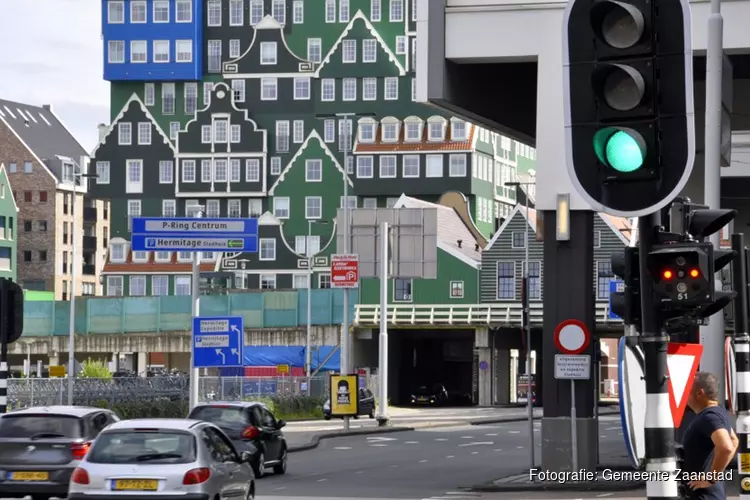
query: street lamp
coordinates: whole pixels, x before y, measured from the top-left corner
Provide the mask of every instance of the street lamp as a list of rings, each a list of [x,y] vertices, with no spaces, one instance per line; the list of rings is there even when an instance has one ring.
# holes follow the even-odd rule
[[[311,312],[312,308],[311,303],[311,299],[313,272],[313,261],[315,256],[319,251],[314,254],[311,250],[312,226],[315,224],[325,225],[329,222],[325,220],[308,220],[308,233],[306,238],[305,251],[307,258],[307,267],[308,271],[307,278],[307,320],[305,361],[307,385],[307,395],[311,396],[311,349],[312,337]]]
[[[531,388],[531,333],[529,299],[529,223],[529,193],[527,188],[524,198],[526,223],[525,224],[525,251],[523,275],[523,292],[522,301],[523,313],[522,318],[526,336],[526,364],[527,386],[527,406],[530,446],[530,463],[532,470],[535,465],[535,461],[533,417],[533,396]],[[503,184],[507,187],[515,187],[518,194],[518,187],[535,185],[535,182],[507,182]],[[516,201],[518,197],[516,194]]]
[[[343,225],[344,239],[344,246],[343,253],[348,254],[350,250],[349,231],[349,227],[350,223],[349,218],[348,173],[348,152],[352,151],[353,147],[353,138],[354,134],[350,133],[349,122],[352,122],[351,130],[354,131],[354,118],[374,117],[376,113],[364,113],[344,112],[346,113],[322,114],[317,114],[315,118],[322,119],[337,119],[344,120],[344,125],[340,133],[344,134],[344,138],[339,142],[343,144],[344,162],[344,196],[343,209],[344,221]],[[342,375],[348,375],[351,371],[350,367],[349,344],[349,297],[348,290],[345,290],[343,304],[343,315],[341,337],[341,367],[340,371]],[[344,417],[344,429],[349,430],[349,417]]]
[[[242,287],[243,289],[247,289],[247,280],[246,282],[247,276],[246,265],[250,263],[251,261],[250,259],[244,258],[242,259],[237,259],[236,262],[241,264],[242,278]],[[235,288],[239,288],[236,285],[236,280],[235,283]]]

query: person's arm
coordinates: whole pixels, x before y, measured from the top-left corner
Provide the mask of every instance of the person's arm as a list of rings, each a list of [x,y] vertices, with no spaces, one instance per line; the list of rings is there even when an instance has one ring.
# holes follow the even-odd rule
[[[718,474],[724,471],[730,462],[734,455],[738,445],[738,440],[733,430],[731,434],[724,428],[718,428],[711,433],[711,439],[714,445],[714,456],[709,473],[713,472]]]

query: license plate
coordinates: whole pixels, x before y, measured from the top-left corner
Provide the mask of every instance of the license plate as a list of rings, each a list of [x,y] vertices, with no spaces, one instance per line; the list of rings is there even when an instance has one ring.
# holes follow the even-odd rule
[[[420,401],[426,401],[429,399],[425,397],[421,397],[417,399]]]
[[[133,490],[152,491],[156,491],[158,487],[158,480],[114,480],[113,490]]]
[[[11,480],[20,481],[47,481],[49,478],[49,472],[13,472],[9,475]]]

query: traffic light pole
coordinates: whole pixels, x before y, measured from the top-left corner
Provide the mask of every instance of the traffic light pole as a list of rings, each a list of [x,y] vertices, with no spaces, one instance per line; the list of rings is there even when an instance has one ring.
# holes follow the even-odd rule
[[[0,414],[7,414],[7,406],[8,380],[9,376],[7,360],[8,358],[8,347],[10,335],[9,312],[7,305],[9,302],[8,298],[9,292],[6,279],[0,279],[0,302],[3,306],[0,309]]]
[[[750,338],[748,334],[748,290],[747,267],[743,234],[733,234],[731,237],[732,249],[739,253],[739,259],[733,263],[732,274],[733,287],[737,293],[734,302],[733,312],[734,318],[734,340],[736,369],[737,401],[733,401],[736,418],[736,431],[739,441],[738,454],[747,454],[750,450],[748,431],[750,427],[750,367]],[[742,486],[744,478],[750,477],[750,473],[738,466],[736,478],[741,499],[748,498]]]
[[[674,446],[674,428],[671,415],[668,387],[667,354],[668,338],[662,330],[662,325],[653,301],[654,292],[652,279],[649,273],[648,258],[654,244],[657,230],[660,223],[658,214],[638,218],[640,285],[642,326],[641,343],[645,357],[646,413],[645,418],[645,468],[647,472],[654,472],[655,479],[647,481],[647,499],[659,499],[678,498],[677,482],[675,477],[676,465]],[[669,473],[669,479],[665,481],[661,474],[662,470]]]

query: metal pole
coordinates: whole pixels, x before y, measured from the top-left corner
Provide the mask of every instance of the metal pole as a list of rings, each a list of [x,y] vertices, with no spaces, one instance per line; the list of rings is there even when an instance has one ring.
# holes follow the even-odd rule
[[[732,265],[733,276],[732,277],[733,287],[737,294],[734,300],[733,312],[734,316],[734,340],[736,373],[737,394],[736,401],[732,401],[736,418],[736,431],[739,441],[739,446],[737,452],[741,456],[750,452],[750,444],[747,439],[750,432],[750,338],[748,334],[748,289],[746,252],[743,234],[732,234],[732,250],[738,251],[739,255]],[[750,473],[742,467],[738,467],[736,483],[741,486],[745,478],[750,477]],[[741,500],[747,500],[750,496],[745,493],[743,488],[738,488]]]
[[[307,320],[306,343],[306,368],[307,390],[307,395],[311,396],[311,343],[312,339],[311,312],[311,303],[312,281],[313,275],[312,256],[310,250],[310,245],[312,226],[312,220],[308,220],[308,233],[305,248],[307,256],[308,275],[307,278],[307,289],[306,293],[307,297]]]
[[[531,361],[532,341],[530,321],[529,295],[530,293],[529,270],[529,224],[530,220],[529,211],[529,201],[528,184],[525,193],[525,214],[526,218],[525,231],[525,250],[523,279],[525,283],[524,312],[524,325],[526,332],[526,363],[527,385],[527,410],[530,451],[530,469],[535,468],[535,458],[533,414],[533,409],[534,399],[532,389]]]
[[[344,253],[348,254],[350,250],[349,231],[350,222],[349,218],[348,187],[348,174],[347,170],[348,158],[348,152],[353,139],[349,129],[349,120],[353,113],[341,114],[344,119],[344,177],[344,201],[343,205],[344,225]],[[342,375],[350,375],[349,328],[349,290],[344,288],[343,311],[343,315],[341,335],[341,364],[340,371]],[[343,426],[344,430],[348,430],[350,426],[349,416],[343,417]]]
[[[670,498],[678,499],[678,484],[675,477],[676,463],[674,444],[674,428],[670,408],[670,401],[668,389],[667,350],[668,338],[664,332],[653,302],[653,285],[648,268],[648,256],[654,244],[656,229],[659,224],[659,214],[638,218],[639,248],[639,266],[641,291],[642,333],[640,340],[645,357],[646,412],[645,419],[645,433],[646,437],[645,452],[645,470],[650,474],[647,483],[647,498],[663,500]]]
[[[194,252],[193,256],[191,294],[192,294],[192,317],[200,317],[200,264],[202,252]],[[199,401],[199,380],[200,372],[198,368],[194,368],[194,359],[195,355],[194,348],[194,342],[191,341],[191,359],[190,368],[191,372],[189,380],[189,406],[191,410],[196,406]],[[200,211],[194,216],[198,218],[202,217],[202,211]]]
[[[578,471],[578,455],[577,432],[577,422],[576,403],[575,380],[571,380],[571,433],[572,455],[572,471]]]
[[[389,266],[388,245],[388,222],[382,222],[381,227],[381,237],[380,242],[381,246],[380,277],[380,305],[379,328],[379,409],[377,418],[379,425],[384,425],[388,420],[388,318],[388,270]]]
[[[706,98],[704,176],[704,204],[713,209],[719,209],[721,205],[720,192],[720,173],[722,102],[723,38],[723,21],[720,0],[710,0],[710,14],[708,19],[706,77]],[[724,320],[723,314],[715,314],[710,319],[709,325],[701,327],[700,339],[704,349],[701,359],[701,370],[715,373],[719,382],[719,400],[722,404],[725,399],[724,376],[724,360],[723,343],[716,340],[725,337]],[[720,233],[716,233],[709,238],[715,249],[720,247]],[[716,278],[718,289],[720,289],[721,274],[717,273]]]
[[[73,405],[74,401],[75,358],[75,297],[76,259],[75,209],[76,201],[76,188],[74,179],[71,209],[71,216],[72,220],[70,233],[72,250],[71,255],[70,269],[71,279],[69,303],[69,325],[68,360],[68,405]]]
[[[8,409],[7,407],[8,379],[9,377],[7,359],[8,355],[8,344],[7,340],[10,335],[8,321],[8,312],[7,307],[0,307],[0,414],[6,414]],[[8,304],[8,289],[6,279],[0,279],[0,303],[4,304]]]

